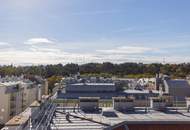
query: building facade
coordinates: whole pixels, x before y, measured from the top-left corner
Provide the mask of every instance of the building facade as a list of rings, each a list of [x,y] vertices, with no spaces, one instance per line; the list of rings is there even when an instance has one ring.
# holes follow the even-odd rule
[[[17,82],[9,82],[1,83],[0,86],[0,103],[1,101],[0,108],[0,123],[3,124],[5,123],[13,117],[18,114],[25,110],[33,101],[37,99],[37,95],[38,89],[34,83],[32,82],[24,82],[21,81]]]

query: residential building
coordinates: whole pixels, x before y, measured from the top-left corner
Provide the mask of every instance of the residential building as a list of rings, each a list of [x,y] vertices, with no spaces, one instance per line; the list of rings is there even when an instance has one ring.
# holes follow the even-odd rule
[[[0,83],[0,117],[0,121],[3,125],[5,123],[14,116],[20,113],[26,109],[34,100],[37,100],[38,91],[38,87],[33,82],[29,81],[26,82],[22,81],[11,81],[13,82],[8,82]]]
[[[0,108],[0,119],[1,123],[5,123],[10,119],[17,114],[20,114],[18,113],[22,112],[23,108],[23,102],[24,88],[21,86],[20,86],[18,82],[14,82],[10,83],[6,83],[0,84],[0,103],[1,101]]]

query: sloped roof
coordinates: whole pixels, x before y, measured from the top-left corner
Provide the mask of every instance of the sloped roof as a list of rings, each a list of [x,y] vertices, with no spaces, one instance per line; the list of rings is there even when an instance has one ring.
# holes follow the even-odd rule
[[[168,80],[167,82],[169,87],[183,87],[188,88],[189,87],[190,89],[190,85],[188,81],[186,80]]]

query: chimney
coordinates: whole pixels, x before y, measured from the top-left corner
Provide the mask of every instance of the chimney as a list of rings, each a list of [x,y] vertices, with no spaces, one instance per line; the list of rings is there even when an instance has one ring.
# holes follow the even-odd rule
[[[38,101],[41,101],[42,94],[41,93],[41,85],[39,83],[38,88],[38,93],[37,97]]]

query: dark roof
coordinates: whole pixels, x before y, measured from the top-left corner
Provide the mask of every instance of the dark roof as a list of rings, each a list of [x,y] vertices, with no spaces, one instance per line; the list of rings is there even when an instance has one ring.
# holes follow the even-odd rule
[[[170,88],[171,87],[185,87],[185,88],[189,87],[190,89],[190,85],[187,80],[168,80],[167,82]]]

